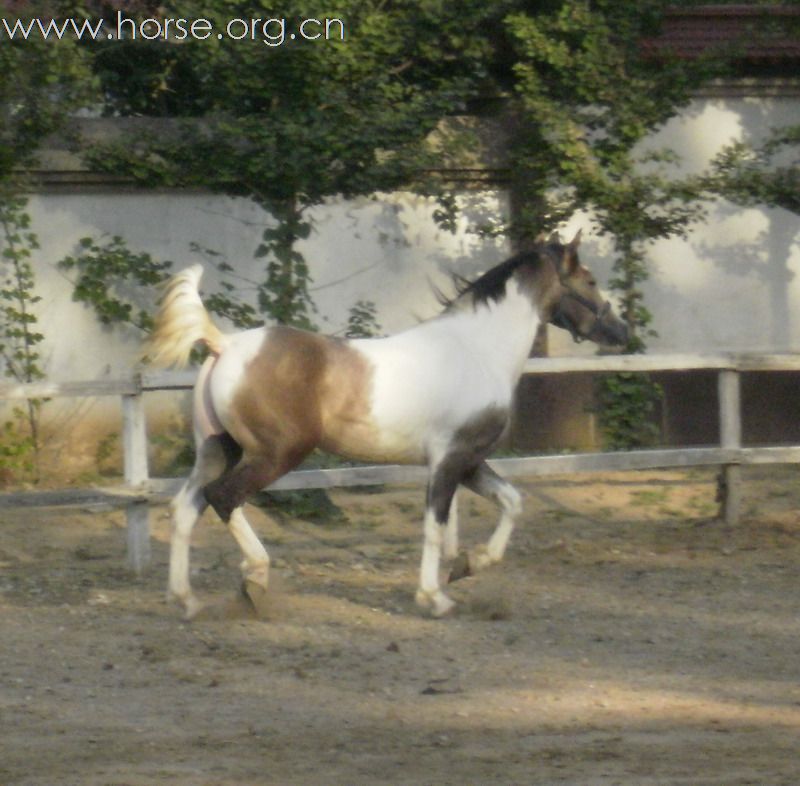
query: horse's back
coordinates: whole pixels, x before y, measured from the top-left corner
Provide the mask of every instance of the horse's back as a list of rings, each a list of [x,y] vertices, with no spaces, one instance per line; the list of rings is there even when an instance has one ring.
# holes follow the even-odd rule
[[[415,421],[419,428],[429,430],[440,424],[446,427],[456,426],[484,407],[503,407],[509,405],[515,381],[496,367],[491,356],[477,351],[467,334],[453,329],[446,319],[425,323],[419,327],[384,339],[354,341],[353,345],[367,360],[373,371],[373,411],[376,418],[388,421]]]
[[[465,337],[445,322],[429,323],[386,338],[345,340],[283,326],[251,330],[236,335],[213,366],[209,382],[210,397],[217,417],[231,436],[249,453],[289,450],[304,452],[318,446],[340,455],[368,461],[420,463],[426,461],[432,445],[444,444],[461,425],[481,416],[484,411],[498,412],[507,409],[513,391],[507,378],[494,372],[484,358],[475,358]]]

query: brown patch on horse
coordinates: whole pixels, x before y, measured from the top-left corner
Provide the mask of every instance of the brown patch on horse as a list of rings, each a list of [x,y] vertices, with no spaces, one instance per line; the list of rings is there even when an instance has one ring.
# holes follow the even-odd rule
[[[328,365],[320,389],[319,405],[322,427],[322,439],[319,446],[325,450],[357,459],[380,460],[376,452],[379,435],[371,417],[374,366],[345,340],[326,339]]]
[[[373,439],[374,435],[369,419],[372,368],[363,357],[345,341],[286,327],[278,326],[268,330],[260,351],[249,363],[231,406],[231,433],[247,454],[258,455],[268,449],[290,461],[299,453],[305,454],[317,446],[329,451],[349,454]]]
[[[321,434],[321,422],[316,401],[325,364],[324,353],[319,343],[312,336],[286,328],[277,327],[268,330],[264,341],[258,353],[246,366],[228,413],[231,433],[248,455],[259,455],[265,451],[294,452],[311,450],[319,441]]]
[[[244,452],[239,464],[205,487],[206,498],[224,520],[249,496],[267,486],[294,468],[316,447],[356,458],[369,455],[369,446],[376,443],[374,429],[369,420],[372,368],[365,358],[345,341],[283,326],[268,329],[259,351],[248,363],[227,413],[228,432]]]

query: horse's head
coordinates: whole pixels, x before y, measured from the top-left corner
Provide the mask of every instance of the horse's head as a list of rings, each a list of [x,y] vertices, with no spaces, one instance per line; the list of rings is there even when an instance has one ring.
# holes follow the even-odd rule
[[[542,289],[540,307],[547,320],[552,324],[569,331],[576,342],[588,339],[600,345],[625,345],[629,337],[628,326],[613,311],[609,302],[603,299],[593,274],[579,262],[580,230],[571,242],[565,245],[554,237],[538,246],[539,256],[542,261],[547,283]]]

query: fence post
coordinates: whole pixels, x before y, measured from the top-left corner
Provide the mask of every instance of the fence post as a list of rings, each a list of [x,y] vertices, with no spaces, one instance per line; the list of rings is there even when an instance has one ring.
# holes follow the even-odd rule
[[[140,486],[147,482],[149,478],[147,455],[147,443],[146,422],[142,395],[140,391],[131,395],[122,396],[124,454],[124,476],[125,484],[132,487]]]
[[[150,562],[151,556],[149,520],[149,506],[146,501],[138,500],[126,507],[127,539],[127,563],[136,575],[140,575]]]
[[[144,485],[149,479],[149,473],[147,455],[147,436],[143,397],[141,391],[141,381],[137,375],[136,381],[137,393],[122,396],[124,469],[124,480],[127,487],[135,488]],[[128,564],[138,575],[150,563],[149,505],[138,502],[126,507]]]
[[[741,437],[742,433],[741,412],[740,372],[736,369],[725,369],[720,371],[718,380],[720,429],[720,442],[723,449],[737,450],[741,448]],[[733,526],[738,524],[741,505],[741,467],[739,463],[722,465],[719,487],[720,492],[721,514],[726,524]]]

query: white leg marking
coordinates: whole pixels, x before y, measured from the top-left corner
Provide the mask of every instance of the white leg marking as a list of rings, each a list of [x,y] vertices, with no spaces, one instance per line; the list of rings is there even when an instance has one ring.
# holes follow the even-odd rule
[[[416,596],[416,601],[419,606],[430,610],[433,616],[438,617],[445,615],[456,605],[440,588],[438,572],[443,539],[440,525],[436,520],[433,510],[428,509],[425,514],[423,552],[420,573],[420,584]]]
[[[447,524],[445,528],[442,549],[442,555],[445,560],[453,560],[458,556],[459,548],[459,541],[458,502],[457,493],[453,497],[449,513]]]
[[[269,577],[270,558],[265,548],[247,520],[241,507],[234,509],[229,522],[229,529],[236,540],[245,557],[240,567],[244,579],[253,582],[266,590],[268,585]]]
[[[485,497],[494,497],[501,509],[501,515],[498,525],[486,545],[477,547],[470,555],[469,562],[471,570],[479,570],[487,566],[501,561],[504,555],[517,518],[522,511],[521,495],[513,486],[498,475],[486,465],[482,465],[477,475],[469,485],[477,493]]]
[[[183,604],[187,618],[193,617],[202,606],[192,592],[189,576],[189,553],[191,533],[197,520],[206,507],[202,494],[190,477],[171,503],[172,513],[172,526],[170,550],[169,580],[168,589],[169,595],[176,598]]]
[[[487,544],[487,552],[492,563],[501,561],[505,553],[511,535],[515,526],[516,520],[522,510],[521,496],[515,488],[504,481],[497,491],[497,498],[502,508],[501,518],[496,529]]]

